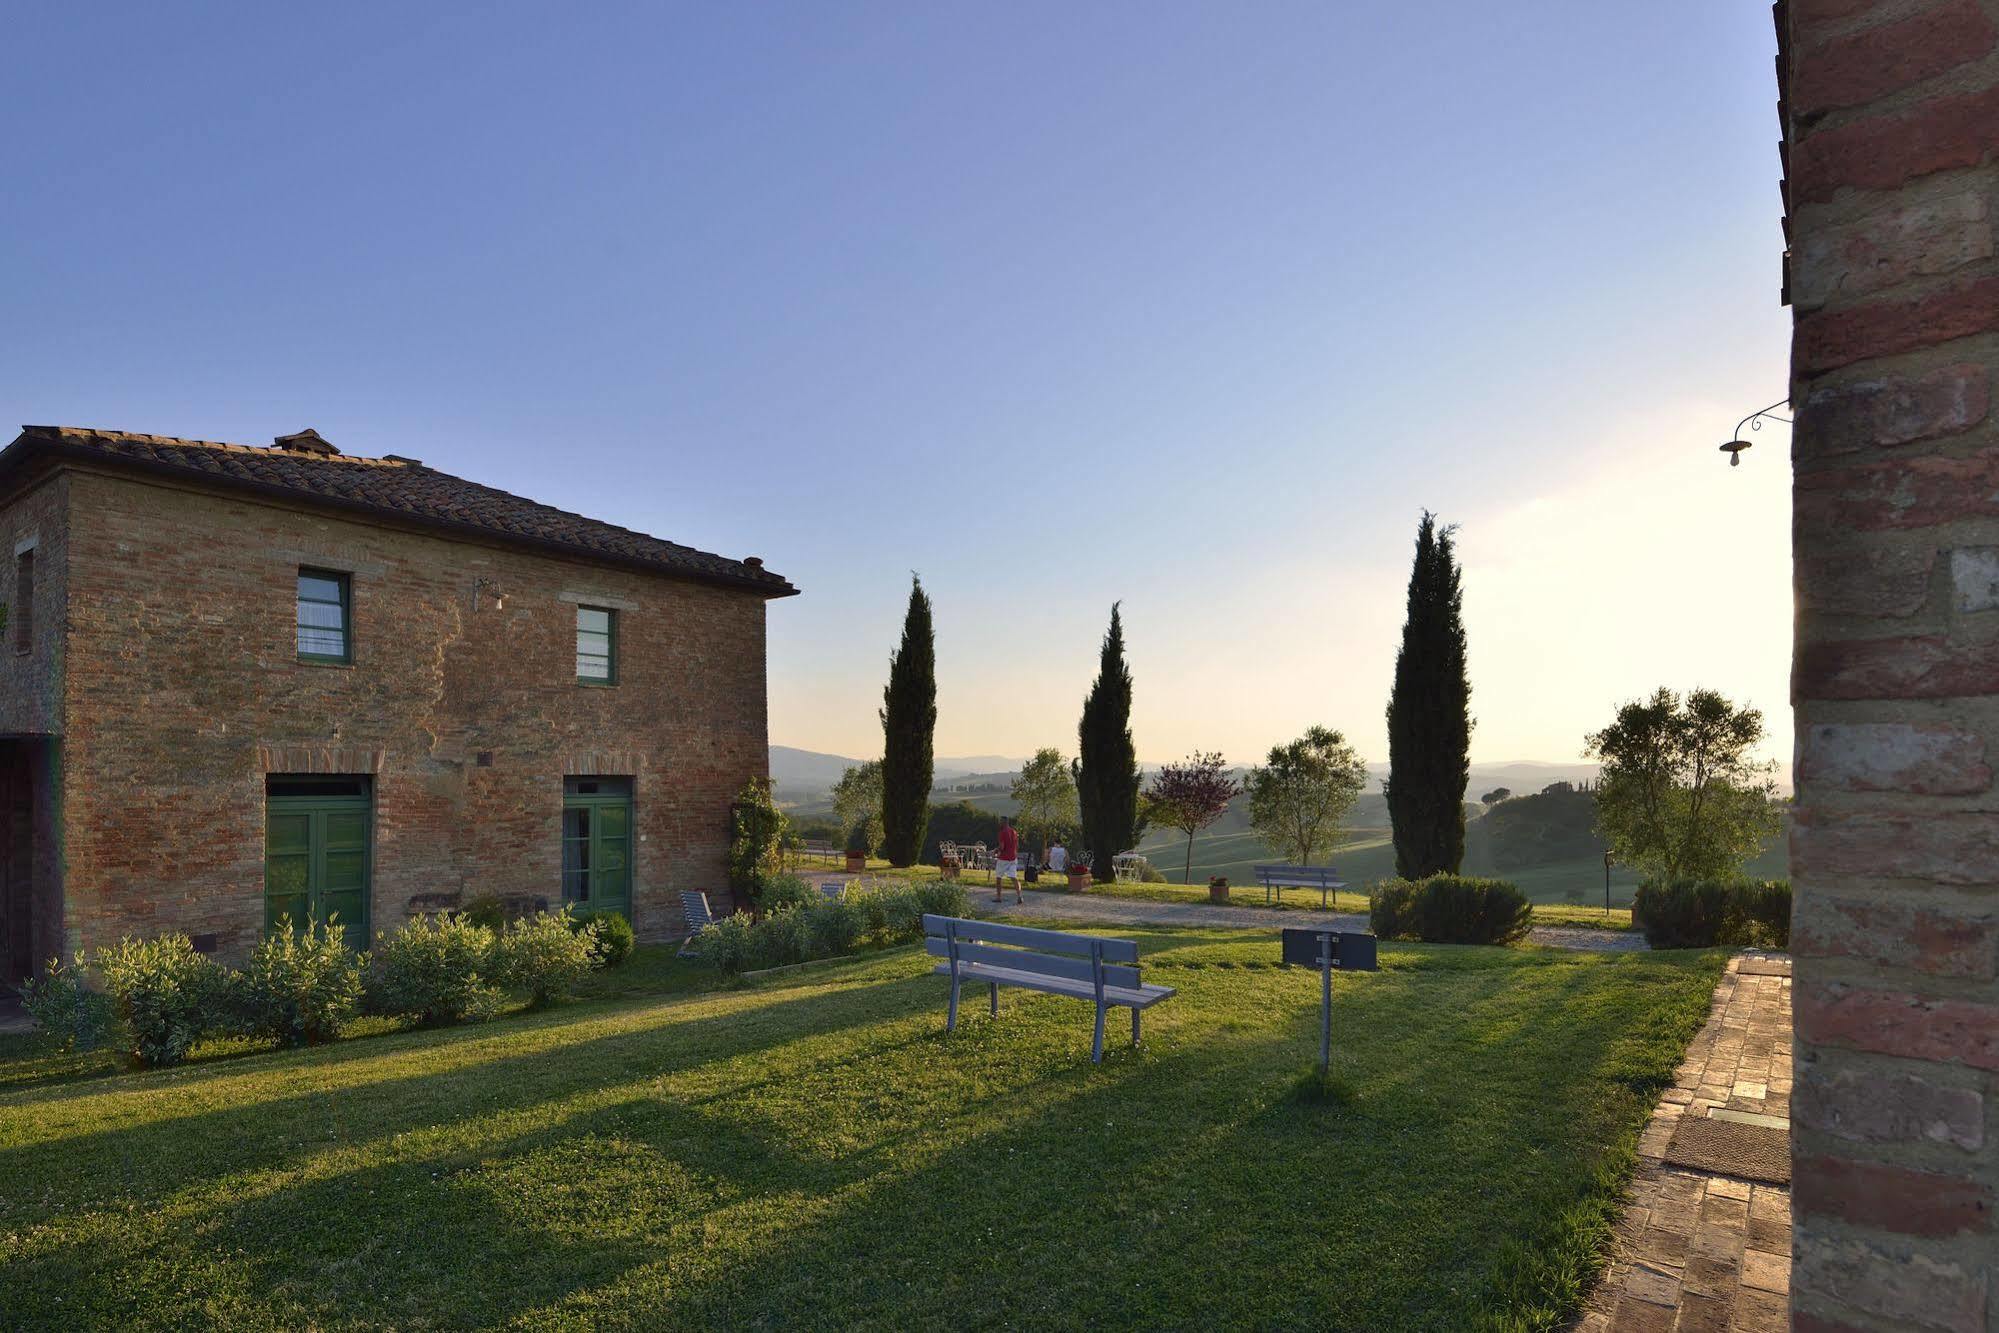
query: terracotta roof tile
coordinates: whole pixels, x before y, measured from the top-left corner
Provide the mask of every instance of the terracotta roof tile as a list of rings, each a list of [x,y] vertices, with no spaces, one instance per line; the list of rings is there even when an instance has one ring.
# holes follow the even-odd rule
[[[729,559],[548,506],[396,457],[368,458],[318,451],[328,446],[312,431],[282,438],[293,447],[261,447],[73,427],[28,426],[0,456],[0,478],[39,455],[85,458],[227,487],[251,489],[399,517],[430,525],[473,530],[496,538],[703,579],[760,589],[768,596],[787,596],[797,591],[786,579],[761,567],[761,562]]]

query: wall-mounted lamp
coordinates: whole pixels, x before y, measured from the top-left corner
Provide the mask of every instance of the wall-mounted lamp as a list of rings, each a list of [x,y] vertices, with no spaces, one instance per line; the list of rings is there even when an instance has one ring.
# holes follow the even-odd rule
[[[1752,445],[1753,441],[1741,439],[1745,425],[1752,431],[1760,430],[1763,418],[1790,425],[1792,419],[1776,416],[1774,409],[1787,406],[1789,402],[1787,398],[1750,414],[1739,422],[1733,433],[1730,441],[1719,446],[1721,451],[1730,455],[1730,466],[1739,466],[1741,453]]]

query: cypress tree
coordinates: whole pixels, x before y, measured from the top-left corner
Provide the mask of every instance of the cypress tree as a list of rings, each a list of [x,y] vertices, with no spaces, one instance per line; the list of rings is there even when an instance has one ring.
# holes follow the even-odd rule
[[[1084,840],[1100,873],[1109,873],[1112,857],[1136,844],[1139,775],[1129,721],[1133,683],[1124,658],[1124,643],[1119,606],[1114,603],[1110,625],[1102,646],[1099,673],[1085,702],[1079,725],[1079,753],[1076,776]]]
[[[1384,788],[1392,825],[1398,875],[1408,879],[1458,871],[1463,859],[1465,839],[1464,793],[1468,779],[1468,745],[1472,727],[1460,571],[1456,561],[1452,527],[1440,527],[1426,510],[1419,526],[1415,558],[1408,588],[1407,613],[1387,714],[1390,775]]]
[[[883,853],[895,867],[915,865],[922,848],[929,816],[929,796],[934,780],[934,730],[936,719],[935,649],[931,602],[914,576],[900,646],[892,658],[880,716],[883,725],[882,802]]]

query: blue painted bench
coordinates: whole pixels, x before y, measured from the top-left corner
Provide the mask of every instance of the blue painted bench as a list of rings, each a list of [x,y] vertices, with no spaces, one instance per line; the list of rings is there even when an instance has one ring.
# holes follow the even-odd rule
[[[1322,908],[1327,906],[1330,892],[1347,887],[1338,877],[1336,869],[1332,866],[1256,865],[1253,870],[1266,892],[1266,903],[1272,902],[1272,894],[1280,905],[1283,888],[1318,888],[1322,896]]]
[[[991,1014],[997,1015],[999,987],[1011,986],[1090,1001],[1096,1006],[1092,1061],[1101,1062],[1107,1011],[1120,1006],[1131,1009],[1132,1042],[1140,1042],[1142,1011],[1176,994],[1173,988],[1143,983],[1138,970],[1138,948],[1135,942],[926,914],[923,919],[926,953],[944,960],[933,971],[951,978],[947,1031],[955,1031],[961,988],[966,981],[989,986]]]

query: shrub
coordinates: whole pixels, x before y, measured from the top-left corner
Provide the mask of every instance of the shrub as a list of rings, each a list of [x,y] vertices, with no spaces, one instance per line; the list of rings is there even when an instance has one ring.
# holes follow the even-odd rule
[[[1653,948],[1700,948],[1720,946],[1764,945],[1788,948],[1791,894],[1788,881],[1732,881],[1680,879],[1644,882],[1639,888],[1633,902],[1633,918]]]
[[[750,953],[747,962],[748,970],[766,969],[805,961],[808,956],[809,939],[806,913],[802,910],[786,910],[765,916],[752,927]]]
[[[917,919],[910,930],[911,937],[920,937],[922,932],[921,915],[926,914],[962,917],[968,910],[968,897],[965,887],[960,883],[938,880],[916,885],[914,894],[917,907]]]
[[[728,917],[713,920],[695,935],[692,947],[694,953],[727,974],[745,970],[751,949],[751,918],[747,913],[737,912]]]
[[[793,875],[776,875],[765,878],[757,904],[760,910],[767,915],[810,905],[820,896],[803,878]]]
[[[890,932],[887,893],[877,889],[862,889],[850,887],[844,899],[860,915],[863,937],[879,939],[886,939]]]
[[[922,933],[922,919],[925,909],[917,886],[898,886],[881,891],[883,916],[885,920],[884,939],[891,942],[920,937]]]
[[[316,1044],[336,1039],[343,1023],[354,1013],[362,992],[360,958],[345,943],[345,929],[333,921],[309,924],[303,931],[294,931],[288,918],[281,917],[275,928],[258,943],[233,988],[240,1027],[249,1035],[272,1038],[284,1045]]]
[[[91,1051],[105,1043],[111,1035],[113,1013],[109,997],[88,987],[82,953],[78,953],[70,964],[58,959],[51,959],[43,975],[28,979],[21,990],[24,1006],[36,1022],[44,1042],[60,1052]]]
[[[125,939],[99,954],[98,965],[116,1009],[128,1052],[141,1064],[158,1067],[179,1063],[203,1036],[228,1028],[229,974],[212,960],[196,951],[187,935],[175,933],[148,940]]]
[[[620,912],[609,911],[586,916],[571,915],[567,918],[571,931],[592,937],[593,965],[600,968],[611,968],[622,964],[630,955],[635,947],[635,932],[629,922]]]
[[[1792,890],[1788,880],[1767,880],[1752,883],[1749,887],[1748,914],[1759,930],[1759,942],[1771,948],[1789,950],[1792,909]]]
[[[1140,869],[1141,882],[1148,883],[1170,883],[1169,877],[1163,869],[1154,866],[1147,862]]]
[[[1439,874],[1417,881],[1391,879],[1376,885],[1370,895],[1370,923],[1374,933],[1384,939],[1413,938],[1430,943],[1509,944],[1524,936],[1531,922],[1531,905],[1517,886],[1503,880]]]
[[[865,930],[866,918],[859,904],[842,899],[829,899],[801,908],[810,954],[814,956],[836,956],[852,952]]]
[[[555,913],[543,913],[511,921],[495,939],[493,954],[493,978],[500,986],[529,992],[531,1007],[542,1007],[564,996],[596,963],[597,929],[573,930],[568,908]]]
[[[377,1013],[411,1015],[424,1024],[490,1019],[497,1010],[502,996],[494,981],[495,936],[492,931],[454,915],[414,916],[396,933],[378,936],[363,976],[368,1006]]]

